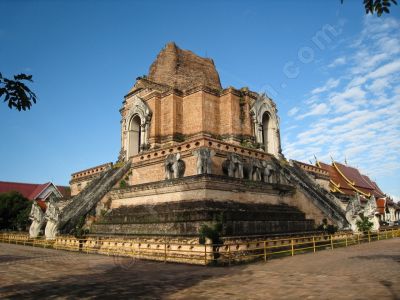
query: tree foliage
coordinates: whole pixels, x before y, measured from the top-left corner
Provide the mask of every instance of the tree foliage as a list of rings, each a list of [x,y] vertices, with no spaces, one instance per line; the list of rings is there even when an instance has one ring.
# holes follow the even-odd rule
[[[357,227],[360,232],[366,232],[370,231],[373,226],[373,224],[370,220],[369,222],[369,218],[362,215],[360,216],[360,220],[357,221],[356,224]]]
[[[199,230],[199,240],[200,244],[204,244],[206,242],[206,238],[209,238],[212,242],[214,244],[220,244],[221,242],[220,238],[223,230],[224,218],[223,214],[219,214],[221,215],[215,215],[213,221],[213,222],[210,226],[206,224],[202,224],[202,225]]]
[[[0,99],[4,98],[3,102],[7,102],[10,109],[15,108],[19,111],[23,110],[30,109],[33,103],[36,103],[36,96],[24,82],[33,82],[32,75],[21,74],[12,76],[15,79],[8,79],[2,76],[0,72]]]
[[[390,8],[392,4],[397,5],[397,0],[363,0],[363,4],[366,12],[366,14],[372,14],[376,13],[379,17],[384,13],[390,13]],[[345,0],[341,0],[341,3],[345,2],[343,1]]]
[[[32,203],[32,202],[27,199],[17,192],[9,192],[5,193],[0,193],[0,229],[19,230],[25,230],[29,222],[29,215]]]
[[[363,0],[366,13],[367,14],[369,13],[374,14],[375,11],[379,17],[380,16],[384,13],[390,13],[389,7],[390,7],[392,3],[396,5],[397,5],[397,1],[395,0]]]
[[[334,225],[330,224],[328,224],[328,221],[325,217],[322,221],[322,224],[317,227],[317,230],[322,231],[324,231],[324,233],[330,235],[334,234],[338,231],[338,227]]]

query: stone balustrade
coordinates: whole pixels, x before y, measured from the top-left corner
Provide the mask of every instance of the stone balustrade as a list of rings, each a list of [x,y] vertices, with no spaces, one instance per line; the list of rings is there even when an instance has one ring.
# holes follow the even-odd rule
[[[113,163],[111,162],[104,164],[87,169],[71,174],[71,181],[78,179],[82,179],[86,177],[95,175],[103,172],[113,167]]]
[[[186,151],[192,150],[203,147],[207,147],[212,148],[216,150],[227,152],[236,153],[248,157],[257,158],[262,160],[264,159],[269,160],[273,155],[260,150],[248,148],[240,145],[236,145],[216,139],[208,137],[199,137],[201,138],[196,138],[168,147],[157,149],[150,150],[139,154],[132,158],[133,163],[138,162],[143,162],[154,159],[163,158],[170,154],[178,153]]]

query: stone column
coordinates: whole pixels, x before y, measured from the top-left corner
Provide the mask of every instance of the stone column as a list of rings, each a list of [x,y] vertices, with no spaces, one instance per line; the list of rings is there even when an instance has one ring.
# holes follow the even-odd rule
[[[263,142],[263,135],[262,137],[263,132],[263,128],[262,124],[261,124],[257,122],[256,124],[255,122],[256,132],[256,136],[255,134],[256,140],[256,142],[260,144],[263,144],[264,140]]]
[[[141,126],[141,136],[140,138],[141,142],[140,149],[142,150],[146,149],[147,145],[147,123],[143,123],[139,126]]]

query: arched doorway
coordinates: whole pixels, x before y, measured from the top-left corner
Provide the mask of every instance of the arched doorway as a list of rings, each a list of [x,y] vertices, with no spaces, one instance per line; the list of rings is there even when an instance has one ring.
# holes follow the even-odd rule
[[[134,115],[131,119],[129,126],[129,142],[128,153],[128,157],[134,156],[140,152],[141,138],[141,120],[139,116],[138,115]]]
[[[268,133],[270,118],[268,113],[264,113],[262,120],[262,144],[263,142],[265,152],[268,152],[269,149],[268,144],[269,140]]]

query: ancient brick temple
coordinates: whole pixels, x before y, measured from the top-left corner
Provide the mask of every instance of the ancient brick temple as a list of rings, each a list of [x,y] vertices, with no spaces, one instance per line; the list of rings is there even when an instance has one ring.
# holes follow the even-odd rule
[[[121,110],[121,148],[118,165],[106,164],[72,174],[71,190],[74,197],[63,224],[75,218],[77,214],[86,215],[92,231],[97,234],[111,234],[196,235],[203,224],[211,224],[217,220],[223,224],[222,235],[245,235],[305,231],[311,230],[325,218],[341,227],[347,226],[344,213],[334,196],[320,187],[300,168],[288,162],[281,154],[279,123],[276,105],[268,96],[251,91],[247,88],[223,88],[213,61],[177,47],[174,43],[169,43],[159,54],[151,66],[147,76],[139,77],[125,98]]]

